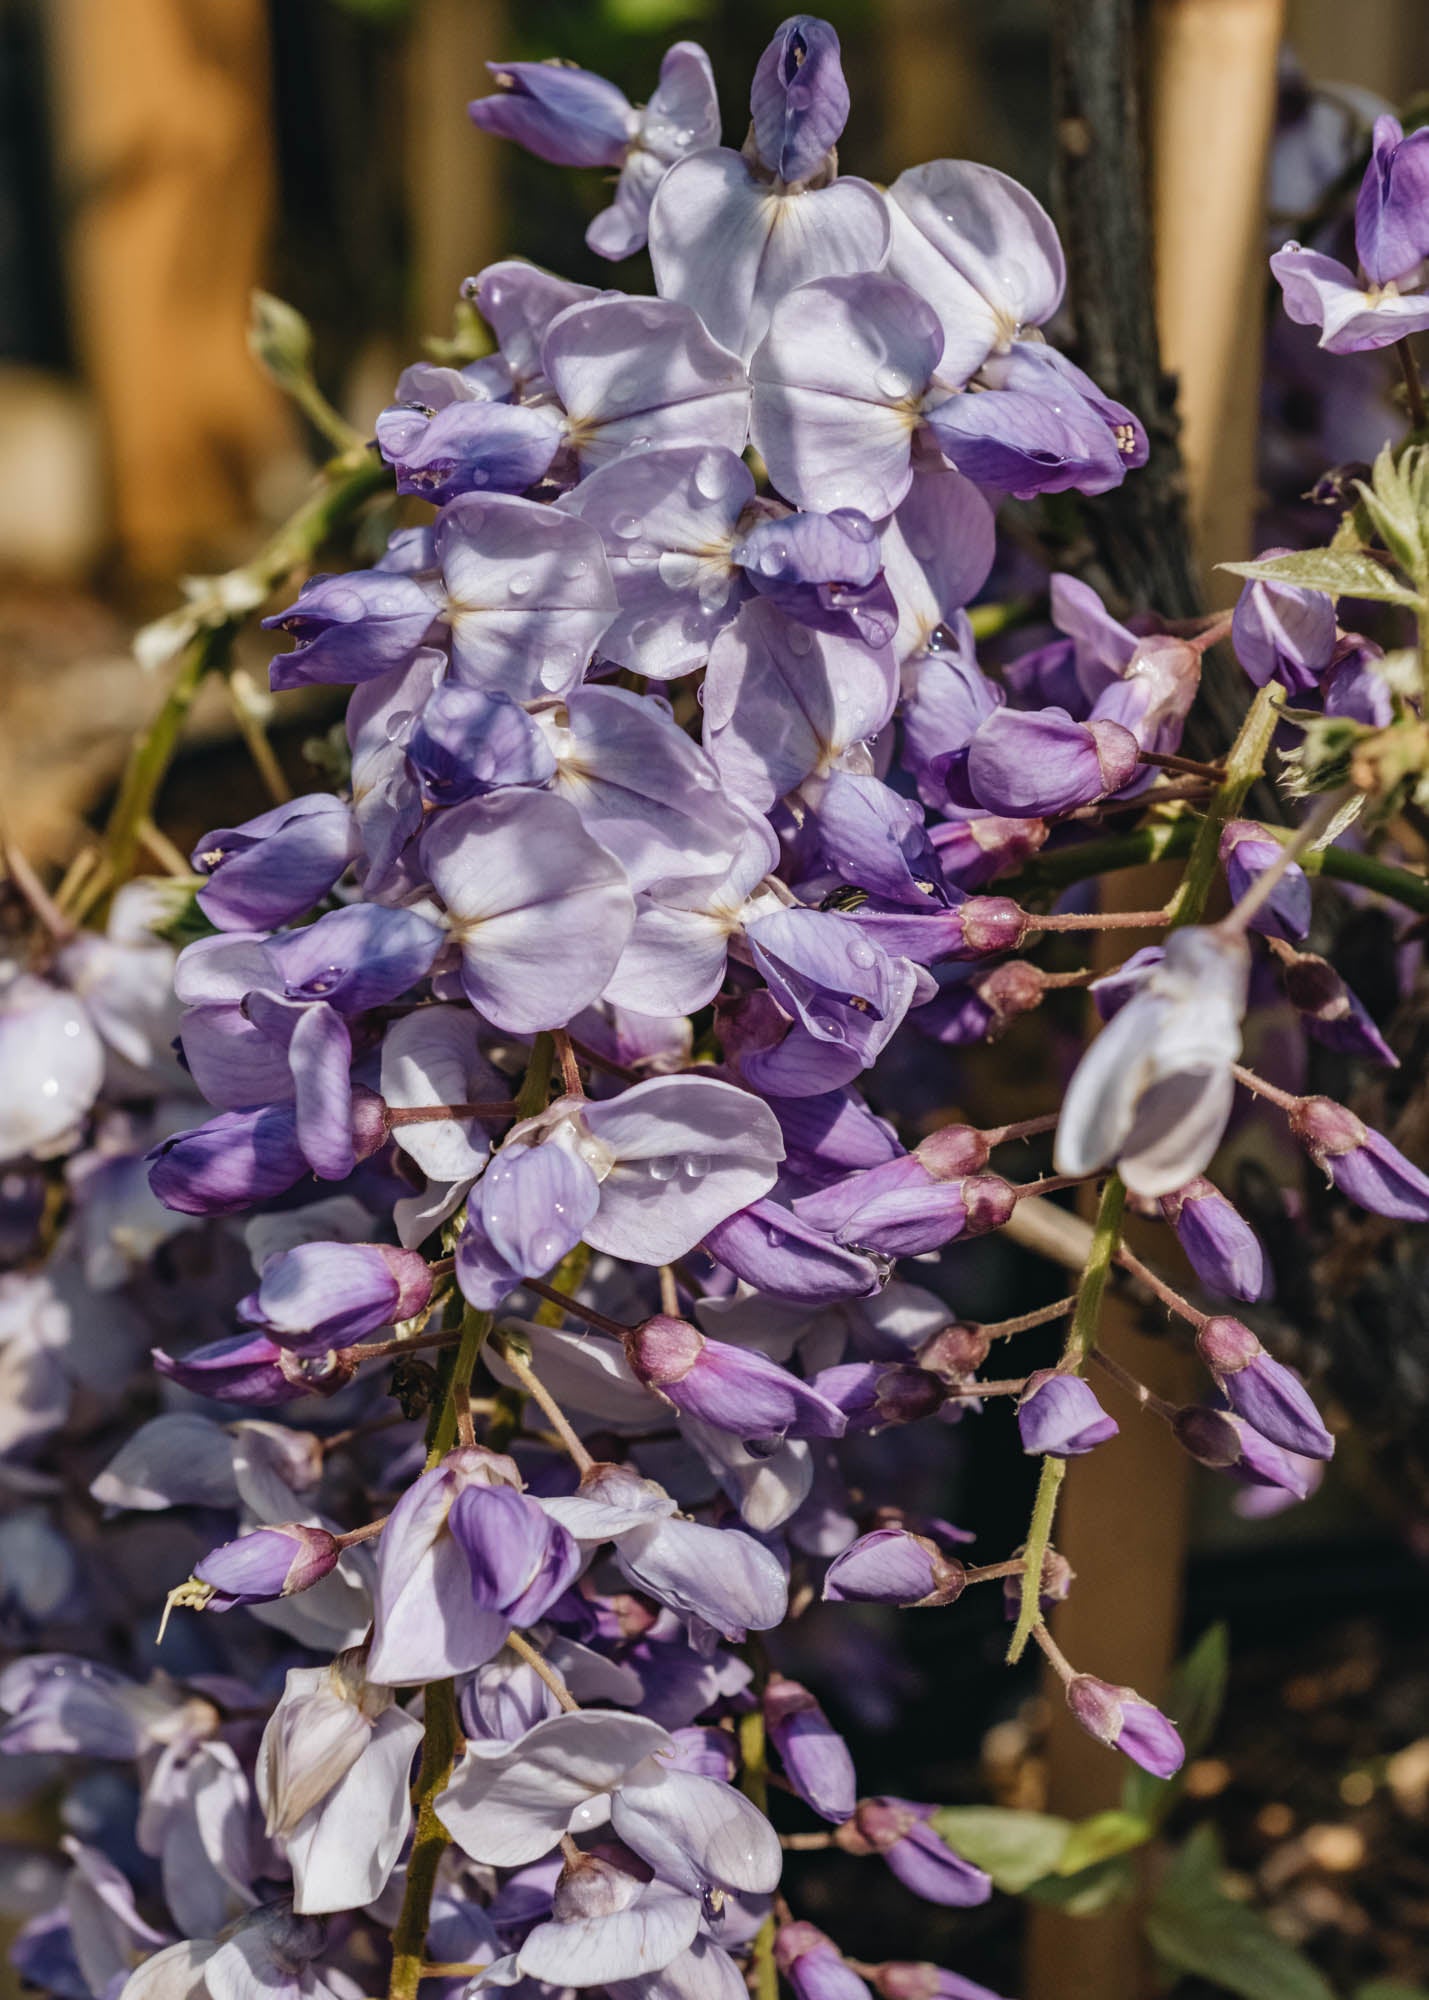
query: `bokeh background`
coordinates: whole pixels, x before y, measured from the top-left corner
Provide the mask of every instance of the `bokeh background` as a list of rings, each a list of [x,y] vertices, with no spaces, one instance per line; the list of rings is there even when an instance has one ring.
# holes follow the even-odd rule
[[[112,785],[129,733],[156,699],[128,649],[136,624],[174,602],[178,577],[239,561],[303,493],[319,444],[247,354],[248,296],[259,285],[293,302],[313,324],[320,386],[356,425],[368,426],[424,338],[450,335],[460,280],[494,257],[516,251],[586,282],[610,282],[582,235],[604,196],[598,177],[554,170],[473,130],[464,114],[491,58],[564,56],[603,72],[641,101],[669,40],[690,34],[711,49],[733,143],[743,134],[746,77],[785,6],[773,0],[0,0],[0,810],[7,834],[42,861],[65,862]],[[1218,1619],[1230,1628],[1233,1691],[1226,1724],[1191,1770],[1183,1819],[1217,1824],[1237,1882],[1350,1991],[1365,1968],[1421,1982],[1429,1975],[1429,1534],[1412,1437],[1386,1479],[1349,1448],[1321,1496],[1289,1519],[1252,1525],[1131,1433],[1073,1485],[1068,1551],[1084,1572],[1077,1616],[1090,1667],[1157,1689],[1170,1659]],[[1149,79],[1163,349],[1181,375],[1192,520],[1208,564],[1246,553],[1256,511],[1268,146],[1279,48],[1292,47],[1305,71],[1402,101],[1429,83],[1427,0],[1153,0],[1155,60],[1182,66],[1174,92]],[[1089,1812],[1121,1798],[1114,1761],[1059,1727],[1030,1673],[1011,1686],[999,1670],[998,1606],[970,1601],[956,1613],[909,1621],[907,1658],[891,1667],[878,1633],[843,1621],[848,1722],[865,1776],[893,1793]],[[942,153],[989,160],[1047,197],[1054,153],[1048,40],[1057,0],[827,0],[855,95],[842,164],[875,180]],[[1123,2000],[1135,1951],[1119,1908],[1089,1919],[1038,1909],[1026,1964],[1021,1911],[1001,1897],[985,1916],[959,1920],[954,1964],[1028,2000]],[[217,690],[165,796],[164,822],[177,841],[266,805]],[[948,1502],[991,1556],[1019,1539],[1029,1488],[1001,1421],[969,1428]],[[889,1934],[907,1908],[893,1897],[851,1904],[865,1879],[834,1861],[797,1878],[804,1914],[836,1913],[841,1940],[863,1956],[948,1956],[934,1915],[914,1939]],[[1048,1048],[1014,1035],[964,1108],[989,1122],[1048,1103]],[[1054,1295],[1042,1265],[1001,1248],[978,1253],[965,1270],[969,1311],[1010,1312]],[[302,745],[325,721],[321,695],[276,717],[277,748],[299,789],[318,784]],[[1148,1376],[1180,1363],[1131,1326],[1124,1336]],[[1384,1335],[1429,1344],[1422,1290],[1414,1322]],[[833,1629],[813,1620],[809,1645],[833,1646]],[[649,278],[635,263],[617,281],[639,291]]]

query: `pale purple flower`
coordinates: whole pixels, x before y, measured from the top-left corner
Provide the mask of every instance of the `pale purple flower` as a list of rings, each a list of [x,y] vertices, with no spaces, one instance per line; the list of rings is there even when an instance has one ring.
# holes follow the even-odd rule
[[[1244,583],[1232,619],[1232,643],[1238,659],[1250,679],[1259,687],[1276,680],[1292,697],[1303,698],[1316,687],[1331,665],[1336,645],[1335,600],[1323,591],[1254,577]],[[1263,550],[1261,560],[1289,553],[1280,547]]]
[[[1231,1066],[1239,1055],[1250,959],[1244,939],[1233,932],[1189,927],[1170,933],[1163,956],[1085,1054],[1064,1097],[1054,1155],[1058,1173],[1085,1174],[1115,1163],[1132,1193],[1152,1197],[1170,1193],[1204,1171],[1220,1141],[1232,1107],[1234,1088]]]
[[[461,950],[462,984],[472,1004],[497,1026],[523,1032],[559,1025],[600,993],[618,961],[633,920],[633,903],[620,863],[586,833],[577,812],[562,799],[535,792],[507,790],[469,801],[436,817],[422,838],[422,864],[447,909],[447,923]]]
[[[379,415],[374,429],[378,446],[395,471],[397,490],[440,505],[470,491],[521,494],[541,481],[562,443],[563,428],[558,411],[549,407],[520,405],[490,399],[485,382],[468,383],[454,370],[419,367],[406,370],[397,385],[396,400]]]
[[[304,583],[293,606],[262,621],[264,629],[283,631],[299,641],[294,651],[273,660],[269,677],[275,692],[306,684],[350,684],[369,680],[410,663],[441,610],[434,589],[416,577],[374,569],[335,576],[314,576]]]
[[[281,1526],[261,1528],[208,1552],[195,1566],[194,1576],[213,1593],[205,1608],[221,1612],[238,1605],[257,1603],[307,1590],[335,1569],[341,1549],[329,1531],[294,1523]]]
[[[796,2000],[873,2000],[868,1986],[851,1967],[828,1936],[807,1921],[782,1923],[775,1940],[775,1962],[796,1995]]]
[[[615,596],[598,536],[582,522],[558,510],[506,494],[471,494],[452,500],[437,519],[435,537],[444,588],[437,611],[449,627],[453,678],[470,685],[501,690],[520,701],[566,692],[579,683],[591,654],[615,612]]]
[[[758,164],[777,180],[793,185],[808,180],[824,165],[843,131],[851,101],[841,65],[839,37],[828,22],[803,13],[785,20],[762,54],[751,85],[752,141]]]
[[[1032,712],[998,706],[980,722],[968,743],[964,779],[968,803],[1008,817],[1042,817],[1063,813],[1119,790],[1135,775],[1140,748],[1134,735],[1115,720],[1078,721],[1061,708],[1049,707]]]
[[[869,1297],[881,1290],[888,1266],[860,1251],[844,1247],[773,1199],[753,1202],[706,1233],[705,1248],[721,1265],[761,1293],[814,1306]]]
[[[406,747],[406,757],[426,799],[434,805],[451,805],[507,785],[545,785],[555,773],[556,760],[548,738],[531,716],[506,693],[447,681],[436,689],[424,707]]]
[[[196,896],[204,915],[221,929],[256,930],[271,928],[301,916],[326,895],[359,851],[350,808],[338,798],[319,792],[276,807],[234,828],[219,828],[203,836],[191,856],[192,867],[207,880]]]
[[[1429,292],[1401,291],[1393,281],[1385,285],[1361,284],[1348,267],[1334,258],[1290,241],[1270,258],[1270,269],[1281,288],[1285,311],[1292,322],[1321,328],[1319,346],[1334,354],[1351,354],[1386,347],[1429,327]]]
[[[709,332],[691,306],[670,298],[648,299],[606,292],[569,307],[552,321],[542,345],[542,366],[566,414],[566,439],[581,473],[589,473],[630,451],[657,445],[702,444],[742,452],[747,438],[750,391],[742,361]]]
[[[1275,938],[1271,947],[1280,969],[1284,992],[1312,1037],[1340,1054],[1366,1059],[1397,1068],[1400,1062],[1363,1003],[1329,962],[1315,954],[1301,952]]]
[[[13,1160],[27,1154],[44,1155],[72,1139],[99,1094],[105,1067],[103,1046],[84,1006],[73,994],[21,973],[0,989],[0,1073],[4,1077],[3,1107],[0,1111],[0,1159]]]

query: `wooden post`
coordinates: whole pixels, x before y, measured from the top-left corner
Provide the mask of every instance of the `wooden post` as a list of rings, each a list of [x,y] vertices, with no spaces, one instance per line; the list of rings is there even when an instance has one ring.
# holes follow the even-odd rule
[[[466,115],[466,103],[491,87],[483,63],[510,55],[504,39],[506,11],[500,0],[423,0],[411,23],[407,73],[408,179],[413,248],[412,317],[417,334],[449,335],[462,281],[504,252],[499,160],[504,143],[476,130]]]
[[[180,564],[211,560],[231,552],[251,526],[254,477],[293,434],[281,400],[251,362],[244,343],[249,294],[259,280],[274,191],[269,129],[266,17],[263,0],[51,0],[51,63],[62,182],[72,219],[66,248],[78,346],[102,411],[122,554],[136,571],[169,574]]]
[[[1212,603],[1232,603],[1240,585],[1211,566],[1249,553],[1255,500],[1260,354],[1266,291],[1264,187],[1274,112],[1277,58],[1284,30],[1284,0],[1156,0],[1152,16],[1152,171],[1157,259],[1157,308],[1163,355],[1177,379],[1192,533]]]
[[[1206,564],[1247,553],[1252,525],[1263,288],[1263,196],[1283,0],[1157,0],[1152,12],[1151,239],[1145,227],[1131,0],[1066,0],[1053,12],[1059,182],[1079,343],[1094,376],[1148,419],[1153,461],[1090,511],[1109,580],[1132,600],[1178,616],[1228,592],[1205,577]],[[1121,1436],[1071,1467],[1054,1539],[1079,1579],[1054,1621],[1058,1642],[1076,1666],[1157,1696],[1163,1692],[1178,1636],[1191,1469],[1158,1423],[1118,1404]],[[1137,2000],[1156,1991],[1135,1902],[1080,1920],[1035,1908],[1029,1930],[1027,2000]],[[1126,1768],[1074,1725],[1050,1674],[1049,1808],[1077,1817],[1118,1803]],[[1161,1394],[1183,1401],[1192,1373],[1182,1353],[1139,1332],[1136,1315],[1113,1298],[1104,1309],[1101,1339],[1109,1353]],[[1106,891],[1109,907],[1152,908],[1173,885],[1161,870],[1116,877]],[[1244,697],[1236,675],[1219,675],[1206,690],[1220,742]],[[1119,934],[1117,958],[1139,940]],[[1170,397],[1160,358],[1176,379]]]

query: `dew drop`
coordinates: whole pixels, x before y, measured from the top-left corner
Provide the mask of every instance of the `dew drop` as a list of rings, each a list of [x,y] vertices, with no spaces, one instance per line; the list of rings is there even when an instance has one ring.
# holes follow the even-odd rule
[[[398,710],[388,717],[384,725],[384,735],[387,741],[394,744],[402,741],[410,729],[415,719],[414,710]]]
[[[694,474],[694,483],[699,494],[711,501],[721,498],[729,486],[729,466],[725,458],[718,452],[711,450],[704,453],[697,462]]]
[[[895,401],[901,400],[910,394],[913,385],[909,377],[903,371],[890,367],[882,367],[875,372],[875,385],[881,395]]]
[[[627,560],[633,566],[646,567],[658,561],[659,553],[654,544],[644,540],[631,543],[627,551]]]
[[[813,635],[806,627],[795,624],[790,627],[787,638],[789,650],[797,656],[807,655],[813,648]]]
[[[510,578],[507,586],[510,596],[519,599],[528,595],[533,587],[533,579],[530,573],[525,571],[519,571]]]
[[[680,1167],[680,1160],[674,1156],[660,1156],[646,1161],[646,1171],[650,1179],[660,1183],[668,1182],[674,1179]]]
[[[611,523],[612,533],[619,539],[628,541],[637,536],[640,530],[640,523],[638,518],[630,513],[614,516]]]
[[[862,970],[872,969],[877,961],[876,952],[870,944],[860,939],[849,943],[847,955],[852,965]]]
[[[710,1163],[708,1157],[694,1152],[681,1156],[679,1163],[679,1173],[683,1178],[693,1182],[701,1180],[709,1171]]]

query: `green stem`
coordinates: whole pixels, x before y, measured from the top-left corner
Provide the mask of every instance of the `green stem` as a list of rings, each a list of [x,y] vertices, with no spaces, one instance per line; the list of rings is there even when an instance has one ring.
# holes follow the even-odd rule
[[[534,1039],[526,1072],[516,1098],[515,1116],[519,1120],[535,1116],[546,1108],[549,1098],[555,1051],[554,1036],[548,1032],[540,1032]]]
[[[247,609],[225,610],[223,585],[239,582],[248,587],[234,593],[250,607],[263,600],[288,575],[311,560],[333,532],[348,521],[368,499],[391,485],[392,472],[376,454],[362,447],[328,463],[321,485],[248,563],[217,582],[203,623],[184,647],[166,695],[154,719],[134,740],[109,821],[105,847],[115,883],[122,881],[134,867],[142,821],[152,816],[158,793],[175,754],[188,715],[208,673],[226,665],[234,638],[248,614]]]
[[[761,1814],[767,1813],[767,1743],[762,1704],[742,1715],[738,1722],[738,1736],[741,1755],[740,1788]],[[753,1942],[750,1966],[753,2000],[778,2000],[778,1974],[774,1951],[776,1924],[772,1911],[763,1922]]]
[[[1118,1243],[1125,1207],[1126,1190],[1119,1176],[1112,1174],[1102,1192],[1091,1245],[1080,1282],[1061,1366],[1078,1372],[1096,1342],[1103,1295]],[[1007,1654],[1008,1663],[1018,1662],[1040,1617],[1041,1580],[1067,1461],[1047,1455],[1043,1462],[1025,1549],[1018,1618]]]
[[[494,1322],[491,1312],[478,1312],[468,1307],[463,1311],[460,1340],[439,1415],[433,1431],[425,1469],[431,1470],[450,1452],[456,1442],[459,1402],[468,1394],[476,1364]]]
[[[433,1893],[440,1863],[450,1837],[436,1813],[435,1802],[446,1787],[462,1745],[453,1680],[447,1679],[429,1683],[424,1692],[424,1732],[421,1762],[414,1792],[415,1824],[402,1907],[392,1934],[393,1959],[388,1989],[389,2000],[417,2000]]]
[[[1219,866],[1220,836],[1225,825],[1239,811],[1251,786],[1261,774],[1284,699],[1283,690],[1273,681],[1259,691],[1226,758],[1224,780],[1212,796],[1192,844],[1182,882],[1171,909],[1173,928],[1200,922]]]

